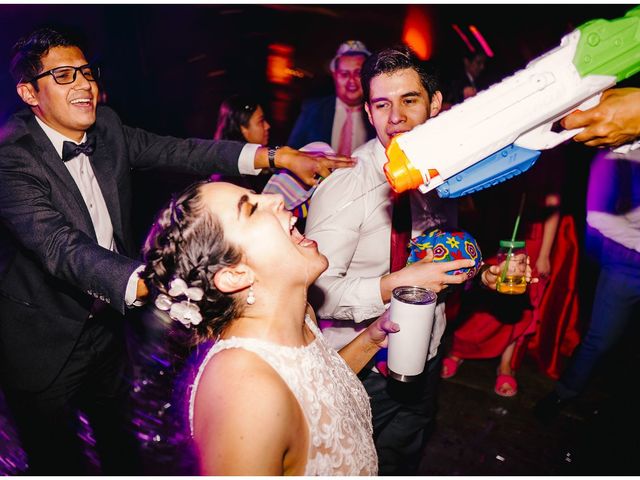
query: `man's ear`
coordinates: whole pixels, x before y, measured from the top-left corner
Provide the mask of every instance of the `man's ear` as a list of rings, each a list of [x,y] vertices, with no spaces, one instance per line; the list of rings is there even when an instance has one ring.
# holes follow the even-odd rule
[[[23,101],[23,102],[32,107],[38,106],[38,102],[34,86],[30,83],[20,83],[16,86],[16,90],[18,94]]]
[[[443,98],[441,91],[436,91],[432,96],[430,105],[430,109],[429,116],[430,118],[435,116],[441,111]]]
[[[364,105],[365,110],[367,114],[368,119],[371,125],[375,127],[374,123],[373,122],[369,104],[368,102],[365,102]]]
[[[213,280],[214,285],[220,292],[227,293],[234,293],[242,290],[250,286],[252,283],[254,275],[250,268],[243,264],[230,267],[224,267],[215,274]]]

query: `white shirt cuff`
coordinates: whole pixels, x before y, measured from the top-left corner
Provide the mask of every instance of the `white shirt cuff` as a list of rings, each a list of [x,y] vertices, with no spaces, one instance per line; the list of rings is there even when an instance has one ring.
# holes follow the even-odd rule
[[[143,271],[145,267],[144,265],[140,265],[131,275],[128,281],[125,294],[125,303],[127,307],[138,307],[143,305],[145,303],[143,301],[137,300],[137,285],[139,278],[139,273]]]
[[[238,165],[239,173],[245,175],[258,175],[261,171],[261,169],[257,169],[254,167],[255,161],[255,156],[258,148],[262,146],[259,144],[253,144],[247,143],[243,148],[240,154],[238,161]]]

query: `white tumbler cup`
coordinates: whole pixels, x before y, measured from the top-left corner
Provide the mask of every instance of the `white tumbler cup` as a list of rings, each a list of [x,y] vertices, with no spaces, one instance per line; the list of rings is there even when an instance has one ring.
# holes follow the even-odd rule
[[[391,320],[400,326],[400,331],[388,335],[387,365],[391,377],[402,382],[410,382],[423,372],[428,355],[437,297],[436,293],[424,288],[413,286],[402,286],[393,289],[390,307],[390,314]]]

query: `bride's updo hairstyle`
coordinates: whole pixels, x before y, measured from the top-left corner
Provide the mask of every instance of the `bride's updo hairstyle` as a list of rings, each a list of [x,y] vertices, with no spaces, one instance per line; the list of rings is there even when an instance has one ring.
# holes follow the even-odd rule
[[[178,196],[173,198],[157,217],[146,239],[143,254],[146,267],[141,275],[150,291],[151,302],[161,294],[168,295],[173,279],[182,279],[189,288],[196,287],[202,290],[204,294],[201,299],[190,301],[199,308],[203,320],[199,323],[190,326],[200,340],[216,338],[227,325],[241,313],[241,302],[237,302],[233,295],[223,293],[217,290],[213,281],[214,275],[223,267],[235,265],[240,262],[242,255],[238,248],[226,241],[221,223],[203,202],[200,188],[208,182],[200,182],[192,185]]]

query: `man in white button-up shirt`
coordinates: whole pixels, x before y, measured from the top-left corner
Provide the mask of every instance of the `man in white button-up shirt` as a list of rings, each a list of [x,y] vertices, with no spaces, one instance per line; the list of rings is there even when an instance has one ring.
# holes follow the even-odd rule
[[[383,312],[395,287],[405,285],[418,285],[440,292],[450,284],[460,284],[467,280],[466,274],[448,275],[448,271],[474,265],[472,260],[433,263],[431,254],[421,261],[390,274],[390,253],[392,192],[383,172],[383,166],[386,161],[385,149],[394,135],[410,130],[439,112],[443,95],[436,89],[434,79],[426,73],[414,55],[405,46],[373,54],[363,66],[362,80],[367,114],[378,136],[353,152],[359,162],[353,170],[336,172],[316,189],[307,222],[306,236],[318,242],[320,251],[329,259],[329,267],[315,283],[309,294],[319,316],[324,335],[335,348],[340,349]],[[360,376],[371,398],[375,439],[381,475],[416,475],[422,449],[435,415],[435,396],[439,370],[436,355],[445,326],[444,303],[439,303],[425,373],[409,385],[388,380],[375,369],[365,369]],[[443,201],[433,192],[425,196],[416,191],[411,193],[412,234],[417,235],[432,227],[448,225],[454,226],[456,221],[456,201]],[[496,278],[483,270],[483,282],[487,284]]]
[[[31,475],[88,474],[83,461],[83,447],[77,435],[77,411],[79,407],[90,419],[104,474],[141,474],[136,456],[136,444],[127,424],[128,369],[121,314],[145,297],[146,289],[136,273],[141,269],[131,231],[132,192],[131,169],[172,168],[207,176],[214,172],[230,174],[254,174],[269,166],[290,167],[304,182],[315,184],[315,175],[327,176],[331,167],[350,165],[346,159],[332,158],[315,159],[285,146],[275,152],[262,146],[234,142],[164,137],[123,125],[113,110],[97,105],[99,70],[90,65],[76,42],[51,29],[41,29],[22,39],[14,47],[11,68],[19,96],[29,108],[14,115],[4,127],[0,141],[0,379],[26,451]]]

